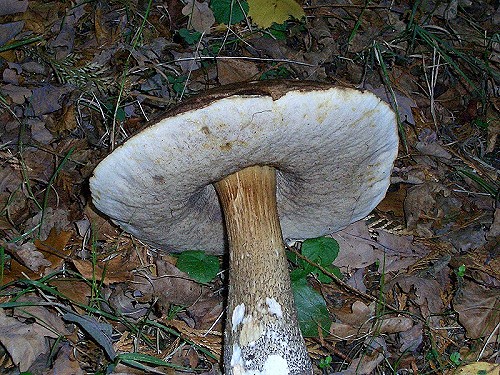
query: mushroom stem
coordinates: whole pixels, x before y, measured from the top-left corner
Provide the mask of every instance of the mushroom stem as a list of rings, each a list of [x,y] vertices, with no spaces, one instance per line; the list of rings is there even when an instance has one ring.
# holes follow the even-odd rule
[[[297,375],[312,374],[312,366],[298,324],[276,204],[276,178],[274,168],[266,166],[252,166],[230,175],[214,184],[224,213],[230,254],[228,312],[225,333],[224,365],[226,375],[249,374]]]

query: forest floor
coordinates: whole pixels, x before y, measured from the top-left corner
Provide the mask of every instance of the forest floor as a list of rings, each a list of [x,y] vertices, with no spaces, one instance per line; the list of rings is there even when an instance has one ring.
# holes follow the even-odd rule
[[[333,235],[339,250],[332,264],[321,264],[340,278],[328,277],[313,266],[306,280],[312,299],[298,302],[309,318],[306,342],[317,374],[500,374],[500,227],[499,184],[500,80],[500,8],[497,0],[412,1],[310,0],[298,6],[290,0],[276,0],[272,11],[258,13],[262,0],[212,0],[208,3],[179,0],[78,0],[74,1],[2,0],[0,7],[0,307],[0,373],[5,374],[215,374],[219,373],[226,288],[226,258],[197,253],[187,260],[152,249],[116,227],[92,206],[88,182],[97,163],[154,116],[211,87],[250,80],[283,79],[317,80],[372,91],[392,106],[399,116],[400,149],[387,195],[370,216]],[[291,255],[291,270],[303,264]]]

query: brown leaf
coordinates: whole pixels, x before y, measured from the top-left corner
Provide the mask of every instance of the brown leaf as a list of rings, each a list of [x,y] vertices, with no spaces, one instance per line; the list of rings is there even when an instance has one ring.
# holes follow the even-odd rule
[[[50,348],[49,344],[45,337],[57,338],[59,336],[49,329],[37,323],[30,323],[22,322],[13,317],[6,316],[5,311],[0,308],[0,341],[10,354],[14,363],[19,366],[21,371],[27,371],[39,354],[47,352]]]
[[[23,104],[26,100],[28,98],[31,96],[32,92],[30,89],[11,84],[7,84],[2,86],[1,91],[3,95],[9,96],[14,103],[19,104]]]
[[[389,288],[390,288],[397,283],[405,293],[414,293],[411,300],[419,307],[422,316],[429,318],[429,323],[431,327],[439,327],[439,316],[444,310],[445,306],[439,292],[446,286],[445,282],[440,283],[435,279],[431,279],[414,276],[400,276],[402,277],[397,277],[387,284]],[[442,275],[447,272],[446,268],[445,270],[440,271]]]
[[[90,222],[93,233],[97,240],[105,240],[109,237],[113,237],[117,236],[118,232],[115,226],[109,221],[104,217],[99,214],[89,202],[85,207],[84,213]]]
[[[218,294],[214,296],[215,295],[210,295],[205,298],[201,299],[187,309],[189,316],[194,320],[195,324],[195,328],[202,330],[203,329],[208,329],[212,327],[217,330],[217,329],[221,330],[221,323],[222,323],[220,318],[223,311],[223,303],[222,299]],[[215,327],[212,325],[218,320],[219,324]]]
[[[186,345],[181,347],[176,350],[174,354],[171,358],[172,363],[185,367],[191,368],[195,369],[198,365],[200,360],[198,353],[197,355],[197,350],[193,350],[192,346]]]
[[[173,304],[185,306],[190,306],[202,296],[203,292],[203,287],[190,279],[189,275],[181,271],[169,262],[159,258],[156,263],[158,277],[143,272],[135,275],[134,279],[136,283],[134,284],[146,297],[150,295],[158,297],[158,302],[162,309],[168,308],[169,304]]]
[[[19,318],[30,319],[35,319],[37,323],[51,329],[51,331],[56,334],[65,336],[70,334],[66,326],[61,317],[44,306],[37,306],[36,304],[46,301],[36,296],[22,296],[17,301],[19,302],[32,303],[34,306],[28,306],[18,307],[14,309],[14,316]]]
[[[91,287],[85,282],[79,279],[65,278],[55,278],[50,280],[49,284],[54,287],[63,295],[71,300],[81,304],[88,304],[91,293]],[[74,305],[74,309],[78,309],[78,306]],[[79,311],[77,312],[81,313],[84,311]]]
[[[487,336],[495,329],[500,322],[500,296],[497,290],[489,290],[473,282],[468,282],[462,289],[458,291],[453,301],[453,306],[459,315],[459,320],[466,330],[467,337],[475,339]]]
[[[40,271],[40,269],[51,266],[52,263],[46,259],[43,254],[39,251],[37,251],[35,245],[32,243],[26,243],[19,246],[11,243],[7,245],[9,249],[13,252],[16,259],[20,261],[20,263],[24,265],[34,272]]]
[[[257,78],[259,74],[260,70],[256,63],[252,61],[240,59],[217,59],[217,64],[218,78],[219,82],[223,85],[239,82],[248,81]]]
[[[94,268],[93,262],[87,260],[73,259],[72,262],[80,274],[87,279],[91,280],[95,279],[101,281],[106,285],[114,283],[124,282],[132,279],[131,271],[138,265],[135,263],[131,263],[129,257],[118,255],[111,259],[104,261],[98,261]]]
[[[410,330],[413,326],[413,321],[411,318],[398,316],[399,317],[391,317],[383,319],[380,326],[379,331],[380,333],[389,334],[404,332]]]
[[[368,344],[370,351],[364,353],[357,358],[352,361],[349,366],[344,372],[346,374],[366,375],[374,373],[376,368],[387,356],[387,346],[382,336],[376,337],[371,337],[366,340],[366,344]]]
[[[80,367],[79,362],[75,359],[72,346],[68,343],[64,342],[58,352],[54,362],[51,369],[47,370],[43,375],[84,375],[85,373]]]
[[[174,327],[182,335],[180,336],[187,338],[191,341],[196,344],[204,347],[208,349],[217,356],[221,355],[220,351],[222,346],[222,334],[219,332],[211,331],[207,334],[207,330],[198,330],[190,327],[184,322],[178,320],[172,319],[174,320],[167,320],[162,322],[167,326]]]
[[[403,204],[407,191],[407,185],[400,184],[397,190],[391,191],[388,192],[383,200],[379,204],[376,209],[386,213],[391,212],[397,217],[404,217]]]
[[[415,186],[409,189],[408,190],[404,205],[405,216],[408,229],[416,229],[418,221],[421,219],[432,222],[442,217],[442,213],[438,209],[436,202],[436,196],[441,193],[444,197],[449,196],[450,192],[444,185],[433,182],[427,182],[423,184]],[[430,233],[425,233],[425,235],[434,235],[431,231]]]
[[[32,271],[28,268],[14,259],[12,259],[9,266],[4,271],[3,277],[0,281],[1,283],[0,285],[4,285],[8,283],[19,279],[28,277],[29,279],[36,280],[43,276],[39,273],[37,273]]]
[[[63,263],[63,261],[70,257],[71,249],[65,249],[69,241],[73,234],[72,231],[57,230],[54,226],[50,231],[48,236],[45,241],[35,240],[34,244],[39,251],[44,254],[45,258],[52,264],[52,269],[56,268]]]
[[[58,116],[56,121],[52,123],[52,124],[49,130],[53,132],[60,133],[64,131],[69,131],[74,130],[77,126],[75,110],[75,106],[72,104],[68,105],[64,105],[62,111],[62,116]]]
[[[28,0],[2,0],[2,6],[0,9],[0,16],[3,16],[17,13],[21,13],[25,12],[28,6]]]
[[[189,0],[185,6],[182,10],[182,13],[189,16],[191,25],[194,30],[203,33],[210,33],[210,27],[215,23],[215,19],[214,15],[212,11],[209,7],[207,2],[199,2],[195,0]]]

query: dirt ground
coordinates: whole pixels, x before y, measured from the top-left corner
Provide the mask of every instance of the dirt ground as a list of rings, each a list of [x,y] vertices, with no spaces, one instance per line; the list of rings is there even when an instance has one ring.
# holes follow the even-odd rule
[[[303,307],[312,309],[312,333],[305,339],[317,374],[498,374],[500,366],[500,212],[499,199],[500,65],[499,1],[329,1],[255,0],[241,1],[145,0],[77,1],[1,0],[0,5],[0,332],[0,374],[219,374],[227,280],[226,257],[211,258],[200,254],[202,267],[144,244],[116,226],[92,206],[89,179],[100,160],[153,119],[179,103],[210,88],[252,80],[289,79],[321,81],[372,92],[391,105],[397,115],[400,143],[387,196],[369,216],[332,235],[340,250],[332,265],[319,264],[323,272],[307,274],[307,287],[317,299]],[[301,268],[291,257],[290,270]],[[196,271],[208,279],[201,283]],[[300,251],[300,242],[289,250]],[[270,11],[259,11],[271,3]]]

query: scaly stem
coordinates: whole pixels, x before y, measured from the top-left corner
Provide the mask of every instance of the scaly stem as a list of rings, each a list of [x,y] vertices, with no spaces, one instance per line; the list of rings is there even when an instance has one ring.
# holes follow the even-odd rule
[[[312,366],[298,325],[277,209],[276,202],[276,184],[275,169],[265,166],[252,166],[228,176],[215,184],[224,214],[230,253],[228,312],[225,333],[224,366],[226,374],[231,375],[254,373],[281,375],[282,374],[297,375],[312,374]]]

